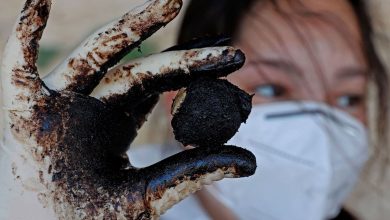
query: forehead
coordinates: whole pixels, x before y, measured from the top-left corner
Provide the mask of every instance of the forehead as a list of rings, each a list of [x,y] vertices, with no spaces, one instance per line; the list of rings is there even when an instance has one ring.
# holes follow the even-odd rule
[[[329,0],[325,1],[311,0],[298,0],[294,1],[282,0],[277,1],[258,1],[246,16],[242,24],[239,38],[239,42],[256,49],[257,48],[267,53],[280,51],[284,54],[289,49],[294,46],[297,47],[308,46],[321,51],[328,49],[332,50],[339,49],[343,50],[350,49],[362,48],[362,42],[360,30],[356,17],[352,8],[348,1],[344,0]]]
[[[350,32],[357,35],[360,35],[359,27],[357,19],[355,13],[351,4],[349,0],[258,0],[251,9],[251,12],[258,12],[252,14],[246,18],[253,16],[253,14],[261,15],[268,18],[274,22],[281,24],[278,18],[280,16],[284,17],[295,18],[299,17],[304,18],[309,18],[316,17],[315,15],[319,15],[318,17],[332,17],[334,25],[340,25],[347,29]]]

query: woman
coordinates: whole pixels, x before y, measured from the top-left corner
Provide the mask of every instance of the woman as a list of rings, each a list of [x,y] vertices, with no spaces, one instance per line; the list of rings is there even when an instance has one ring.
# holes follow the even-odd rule
[[[330,0],[326,1],[308,0],[293,1],[283,0],[251,0],[241,1],[198,0],[190,2],[179,37],[179,43],[204,35],[223,35],[231,37],[233,45],[243,49],[247,57],[246,67],[227,78],[232,82],[248,92],[255,94],[253,101],[254,107],[246,125],[242,126],[230,143],[247,147],[256,155],[259,169],[254,177],[234,182],[224,181],[218,185],[219,192],[211,194],[203,190],[197,195],[203,207],[212,219],[291,219],[295,220],[354,219],[352,215],[342,209],[342,205],[357,180],[362,167],[368,159],[369,154],[365,128],[370,124],[367,109],[369,83],[373,83],[378,93],[377,114],[379,119],[376,124],[377,135],[374,139],[383,145],[387,120],[387,76],[373,46],[371,36],[372,32],[364,2],[355,0]],[[174,217],[175,208],[168,213]]]

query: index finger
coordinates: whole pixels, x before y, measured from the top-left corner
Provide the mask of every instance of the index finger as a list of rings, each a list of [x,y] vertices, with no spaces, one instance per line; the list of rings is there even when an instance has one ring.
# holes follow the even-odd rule
[[[99,82],[109,68],[113,66],[130,51],[140,45],[140,43],[169,22],[176,17],[180,10],[182,5],[182,0],[153,0],[144,5],[132,10],[115,21],[102,28],[93,34],[76,49],[66,60],[44,79],[48,86],[56,90],[66,90],[85,94],[89,94]]]

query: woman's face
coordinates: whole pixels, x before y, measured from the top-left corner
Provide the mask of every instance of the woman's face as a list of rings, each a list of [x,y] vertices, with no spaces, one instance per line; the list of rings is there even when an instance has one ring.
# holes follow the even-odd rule
[[[353,9],[347,0],[329,0],[325,1],[311,0],[291,1],[278,1],[278,8],[266,1],[259,1],[251,10],[242,23],[239,37],[235,45],[241,48],[247,56],[246,65],[237,73],[231,75],[229,79],[243,89],[255,95],[253,100],[254,104],[259,104],[290,100],[304,100],[324,102],[347,112],[362,122],[366,123],[365,95],[367,80],[368,65],[364,55],[360,30]]]

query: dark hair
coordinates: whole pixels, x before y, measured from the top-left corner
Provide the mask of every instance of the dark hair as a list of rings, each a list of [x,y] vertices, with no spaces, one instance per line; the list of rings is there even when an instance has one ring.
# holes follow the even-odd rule
[[[182,23],[178,39],[178,43],[186,42],[196,37],[207,36],[224,35],[230,37],[234,40],[237,35],[238,29],[242,19],[251,6],[258,0],[207,0],[192,0],[189,5]]]
[[[389,163],[388,134],[388,128],[389,94],[389,88],[388,76],[385,68],[383,64],[380,60],[373,44],[373,30],[368,13],[367,12],[365,3],[361,0],[350,0],[351,4],[353,7],[357,16],[362,31],[362,35],[365,48],[366,56],[371,69],[369,77],[371,81],[375,83],[376,87],[377,99],[376,107],[377,111],[375,124],[377,132],[376,137],[374,137],[376,140],[375,152],[374,157],[380,157],[383,161],[385,166]]]
[[[182,43],[198,37],[208,36],[223,35],[231,38],[233,42],[238,37],[239,27],[243,19],[255,2],[266,1],[273,3],[277,8],[277,0],[192,0],[188,7],[182,23],[178,39],[178,43]],[[375,129],[376,131],[374,139],[376,142],[376,156],[381,156],[382,159],[388,160],[387,138],[388,120],[388,78],[385,69],[378,56],[373,44],[373,31],[369,16],[366,10],[366,6],[363,0],[349,0],[350,3],[357,17],[361,30],[364,48],[370,69],[369,79],[376,84],[377,95]],[[330,17],[326,15],[323,15],[325,21]],[[337,27],[341,33],[343,28]]]

